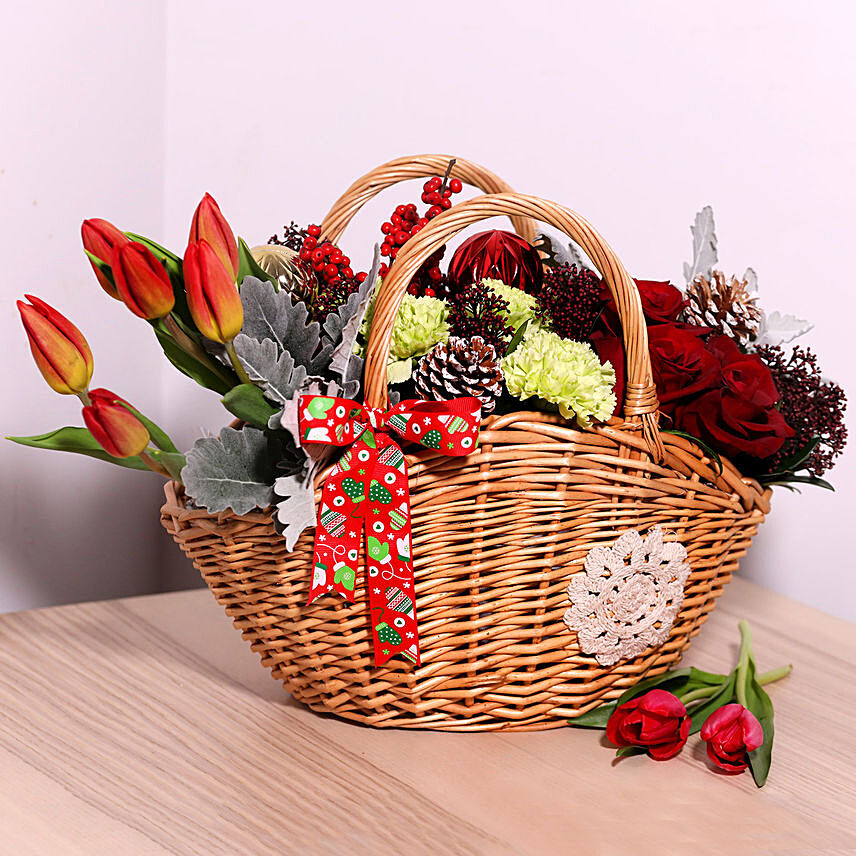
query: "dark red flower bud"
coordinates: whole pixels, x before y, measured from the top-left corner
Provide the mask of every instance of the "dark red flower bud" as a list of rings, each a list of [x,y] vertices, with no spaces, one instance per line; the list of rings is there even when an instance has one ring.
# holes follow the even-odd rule
[[[607,724],[606,733],[608,739],[618,747],[635,746],[644,747],[652,757],[658,760],[668,759],[678,754],[685,744],[689,735],[690,719],[683,704],[675,695],[660,689],[654,689],[621,705],[612,714]]]
[[[758,748],[763,742],[764,737],[762,727],[753,713],[738,703],[732,703],[719,708],[711,714],[702,726],[701,737],[707,744],[707,754],[716,766],[724,771],[734,773],[742,772],[748,765],[748,753]]]

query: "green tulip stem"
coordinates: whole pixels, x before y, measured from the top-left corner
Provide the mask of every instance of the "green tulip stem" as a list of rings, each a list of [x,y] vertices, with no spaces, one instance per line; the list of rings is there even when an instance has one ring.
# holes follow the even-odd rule
[[[757,678],[759,684],[764,685],[780,680],[790,674],[793,668],[792,664],[788,664],[758,675]]]
[[[253,384],[240,361],[235,350],[233,342],[231,341],[224,344],[231,363],[242,384]]]
[[[685,705],[701,699],[708,698],[721,690],[721,685],[715,685],[713,686],[709,686],[701,687],[684,695],[679,696],[681,702]]]
[[[162,319],[165,328],[182,350],[190,354],[198,361],[210,369],[223,380],[229,383],[234,383],[233,379],[229,378],[203,348],[186,334],[172,315],[167,315]]]
[[[141,451],[139,456],[140,458],[150,470],[168,479],[172,478],[168,471],[160,464],[151,458],[148,449]]]
[[[736,670],[736,696],[738,703],[744,707],[748,707],[747,700],[747,689],[749,662],[752,655],[752,636],[748,621],[742,620],[738,624],[741,638],[741,642]]]
[[[709,698],[716,694],[721,690],[725,680],[722,683],[710,686],[705,686],[701,687],[679,696],[681,702],[687,705],[699,700]],[[792,665],[785,665],[761,674],[756,677],[759,684],[764,685],[777,681],[787,676],[792,670]]]

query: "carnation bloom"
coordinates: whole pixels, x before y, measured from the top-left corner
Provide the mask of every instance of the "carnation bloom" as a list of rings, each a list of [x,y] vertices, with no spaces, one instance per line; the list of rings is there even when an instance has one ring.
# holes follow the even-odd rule
[[[447,342],[449,335],[449,327],[447,322],[448,308],[444,300],[425,296],[421,297],[405,294],[397,314],[392,333],[390,348],[390,359],[394,361],[407,359],[425,354],[439,342]],[[367,342],[370,334],[375,305],[373,300],[367,312],[360,332],[363,339]]]
[[[531,333],[536,329],[535,325],[541,326],[535,319],[534,313],[537,305],[536,298],[517,287],[509,286],[497,279],[485,279],[481,282],[489,287],[508,304],[506,319],[507,323],[516,331],[524,323],[528,320],[527,334]]]
[[[502,360],[501,366],[508,390],[512,395],[524,400],[531,397],[537,397],[557,405],[564,416],[575,419],[582,428],[589,427],[592,420],[605,421],[612,415],[616,404],[613,388],[616,377],[611,363],[603,364],[588,344],[560,338],[557,334],[544,330],[526,336],[513,352]]]

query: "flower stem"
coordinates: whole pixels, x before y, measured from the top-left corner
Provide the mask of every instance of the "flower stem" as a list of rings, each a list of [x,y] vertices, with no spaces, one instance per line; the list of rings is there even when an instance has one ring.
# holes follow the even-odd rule
[[[758,675],[757,678],[759,684],[763,685],[777,681],[787,676],[792,671],[793,667],[792,665],[788,664]]]
[[[147,450],[144,450],[139,456],[150,470],[169,479],[173,478],[168,471],[160,464],[151,458]]]
[[[231,341],[225,344],[226,351],[234,369],[241,383],[246,384],[251,384],[252,382],[240,361],[236,353],[233,342]]]
[[[736,695],[738,703],[747,708],[747,688],[749,660],[752,653],[752,637],[750,628],[747,621],[741,620],[738,624],[741,637],[741,643],[736,670]]]
[[[709,686],[701,687],[697,689],[679,697],[681,701],[686,705],[691,702],[709,697],[720,691],[722,685],[715,685],[713,686]]]
[[[225,374],[220,366],[216,364],[205,350],[185,333],[172,315],[168,315],[162,319],[165,328],[182,350],[188,353],[226,382],[235,382]]]

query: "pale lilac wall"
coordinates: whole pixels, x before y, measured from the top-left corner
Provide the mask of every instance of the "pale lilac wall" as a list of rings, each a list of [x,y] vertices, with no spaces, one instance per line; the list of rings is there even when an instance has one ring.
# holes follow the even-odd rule
[[[98,169],[113,176],[118,211],[140,228],[160,229],[163,240],[181,249],[191,211],[203,192],[211,190],[238,231],[252,242],[262,242],[285,221],[317,219],[354,178],[386,159],[407,153],[449,151],[483,163],[523,190],[553,198],[579,210],[601,230],[637,277],[679,277],[690,252],[689,222],[703,203],[716,210],[722,262],[734,273],[755,266],[765,304],[815,319],[818,328],[809,336],[829,374],[856,391],[851,351],[853,309],[850,243],[856,221],[852,206],[856,128],[850,36],[856,16],[847,2],[721,2],[713,5],[676,2],[523,4],[490,2],[411,4],[241,4],[167,0],[161,52],[138,52],[117,65],[156,89],[163,74],[166,92],[151,101],[113,105],[121,120],[138,129],[139,108],[157,115],[164,131],[124,140],[133,156]],[[772,514],[743,568],[749,577],[814,605],[856,619],[856,593],[846,535],[856,493],[853,453],[831,474],[840,491],[834,496],[814,490],[797,497],[778,490]],[[215,398],[162,366],[159,379],[139,379],[140,396],[163,394],[162,420],[187,444],[202,426],[215,430],[226,418]],[[88,479],[88,494],[98,496],[100,478],[156,509],[136,474],[104,474],[104,466],[62,464],[62,472]],[[375,238],[377,225],[399,194],[368,208],[346,235],[345,246],[357,262]],[[70,196],[63,211],[41,221],[74,245],[77,220],[92,210]],[[94,131],[75,121],[51,151],[77,163]],[[54,270],[76,271],[74,287],[92,288],[80,259],[70,251],[46,257]],[[193,579],[166,542],[161,560],[174,585]],[[50,468],[16,449],[13,460],[35,481],[43,480]],[[13,226],[30,253],[44,253],[31,222]],[[101,41],[86,48],[89,63],[110,65],[110,48]],[[13,361],[30,375],[18,388],[36,396],[28,358],[19,345]],[[66,98],[83,99],[83,83],[65,75]],[[145,206],[163,191],[163,223]],[[115,313],[123,335],[141,333],[132,320]],[[149,559],[128,547],[129,568]],[[139,10],[104,24],[127,27]],[[156,149],[151,176],[140,159]],[[34,104],[41,96],[18,75]],[[37,391],[42,406],[53,398],[47,389]],[[19,159],[35,175],[22,144]],[[152,18],[142,28],[156,42]],[[2,198],[4,221],[14,216]],[[49,603],[50,586],[36,594]],[[107,197],[92,206],[103,212]]]

